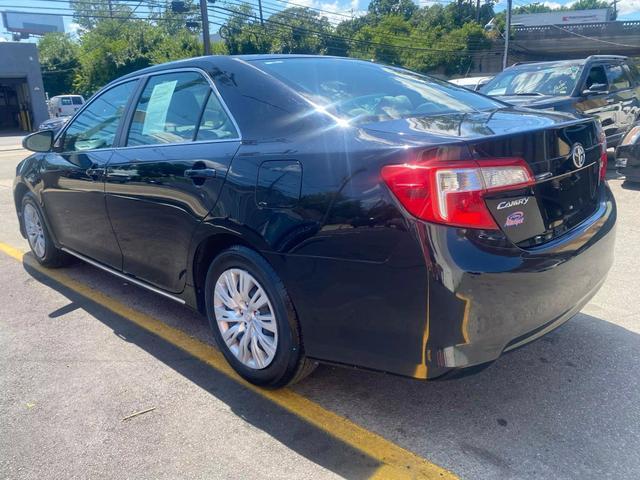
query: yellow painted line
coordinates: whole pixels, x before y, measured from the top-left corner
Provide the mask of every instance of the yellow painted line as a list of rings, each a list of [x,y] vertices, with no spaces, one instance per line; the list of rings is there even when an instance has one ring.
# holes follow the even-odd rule
[[[62,270],[45,268],[38,264],[31,254],[27,254],[9,245],[0,242],[0,251],[38,271],[66,287],[169,342],[202,361],[239,383],[351,447],[378,461],[381,465],[370,478],[381,479],[457,479],[454,474],[401,447],[339,415],[324,408],[318,404],[290,389],[266,390],[253,385],[245,381],[235,373],[218,350],[151,316],[127,306],[95,289],[73,279]]]
[[[461,322],[461,331],[465,344],[470,342],[468,329],[468,325],[471,305],[471,298],[465,296],[460,293],[457,293],[456,296],[465,302],[462,324]]]

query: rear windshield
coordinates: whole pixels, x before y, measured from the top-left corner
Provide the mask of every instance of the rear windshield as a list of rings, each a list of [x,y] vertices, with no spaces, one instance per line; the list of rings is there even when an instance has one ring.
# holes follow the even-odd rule
[[[481,92],[490,95],[567,95],[573,92],[582,69],[582,65],[576,64],[549,64],[545,65],[534,65],[508,69],[499,74],[480,89]]]
[[[405,70],[362,61],[326,58],[293,58],[284,59],[258,60],[254,62],[259,68],[284,82],[314,103],[340,118],[348,120],[352,124],[360,124],[416,116],[435,115],[456,112],[470,112],[503,108],[504,104],[474,93],[464,88]]]
[[[61,105],[65,106],[69,105],[72,105],[72,101],[70,97],[65,97],[61,98]]]
[[[72,101],[74,105],[81,105],[83,104],[83,100],[82,97],[72,97]]]

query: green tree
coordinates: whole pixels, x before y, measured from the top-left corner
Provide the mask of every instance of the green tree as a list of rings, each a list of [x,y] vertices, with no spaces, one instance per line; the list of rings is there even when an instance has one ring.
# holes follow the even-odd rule
[[[73,41],[69,35],[61,32],[57,32],[47,34],[40,39],[38,43],[39,57],[43,75],[43,79],[45,91],[51,96],[68,93],[72,92],[73,79],[76,71],[79,65],[79,47],[77,43]]]
[[[199,7],[194,0],[181,0],[184,5],[184,12],[173,12],[170,0],[165,0],[163,4],[150,7],[154,17],[156,18],[155,23],[166,31],[169,35],[173,35],[181,33],[185,31],[187,23],[192,24],[197,24],[199,27],[193,27],[188,30],[192,33],[200,34],[202,30],[200,24],[201,17]]]
[[[79,56],[80,68],[73,84],[82,94],[90,94],[115,78],[151,65],[201,54],[200,42],[196,37],[183,30],[171,36],[162,27],[141,19],[123,21],[106,19],[96,24],[94,28],[82,35]]]
[[[554,9],[542,3],[535,2],[537,3],[533,3],[526,5],[517,7],[513,9],[513,13],[516,14],[539,13],[545,13],[553,11]]]
[[[609,2],[601,0],[578,0],[570,5],[569,10],[576,10],[597,9],[607,8],[611,5]]]
[[[381,17],[389,15],[398,16],[408,19],[418,10],[418,6],[411,0],[373,0],[369,3],[368,12],[377,17]]]
[[[231,11],[225,23],[220,29],[220,33],[224,41],[227,50],[229,54],[244,54],[265,53],[270,52],[271,45],[271,41],[265,29],[260,24],[255,13],[250,5],[246,4],[239,5],[228,5],[227,10]]]
[[[369,60],[373,60],[390,64],[402,65],[406,47],[412,47],[409,38],[414,30],[411,23],[399,15],[384,15],[378,23],[371,25],[365,25],[357,32],[353,38],[350,55],[360,58]]]
[[[331,43],[333,33],[331,25],[326,17],[320,16],[317,12],[305,7],[295,7],[286,9],[270,16],[265,25],[271,39],[270,51],[274,53],[281,53],[326,54]]]
[[[117,0],[70,0],[70,5],[74,12],[73,20],[85,30],[89,30],[95,27],[100,21],[111,17],[116,18],[127,18],[132,16],[133,12],[130,6]]]

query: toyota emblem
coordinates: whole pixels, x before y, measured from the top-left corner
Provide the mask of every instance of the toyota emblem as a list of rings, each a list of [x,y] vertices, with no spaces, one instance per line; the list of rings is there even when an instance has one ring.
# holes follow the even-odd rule
[[[580,168],[585,164],[586,155],[584,147],[579,143],[575,143],[572,148],[571,154],[573,163],[576,168]]]

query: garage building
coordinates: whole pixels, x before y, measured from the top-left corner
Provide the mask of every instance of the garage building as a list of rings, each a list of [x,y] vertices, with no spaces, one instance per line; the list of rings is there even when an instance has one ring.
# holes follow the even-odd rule
[[[42,77],[36,44],[31,43],[1,42],[0,47],[0,134],[7,132],[31,131],[48,118],[48,114]]]

